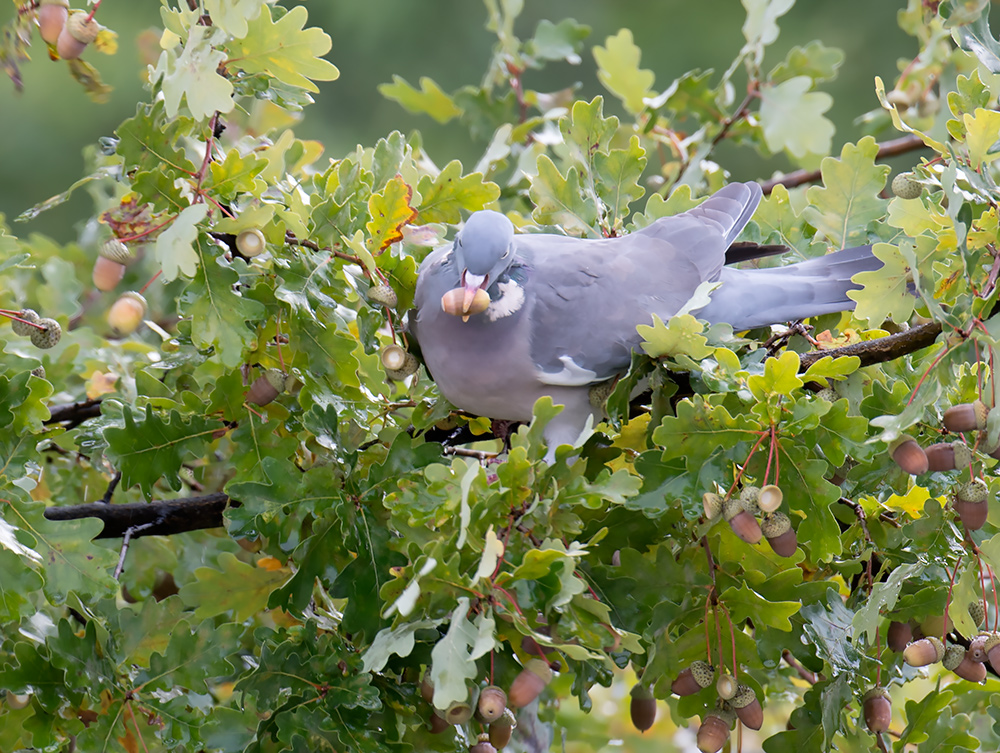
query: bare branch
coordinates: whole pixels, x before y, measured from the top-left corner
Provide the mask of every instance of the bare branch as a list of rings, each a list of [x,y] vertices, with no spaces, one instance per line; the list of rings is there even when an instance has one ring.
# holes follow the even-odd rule
[[[166,535],[223,526],[223,512],[230,500],[225,493],[214,493],[205,496],[153,501],[149,503],[109,504],[101,502],[63,507],[50,507],[45,510],[45,517],[50,520],[73,520],[92,517],[104,521],[104,530],[95,538],[116,538],[124,536],[131,530],[130,538],[153,535]]]

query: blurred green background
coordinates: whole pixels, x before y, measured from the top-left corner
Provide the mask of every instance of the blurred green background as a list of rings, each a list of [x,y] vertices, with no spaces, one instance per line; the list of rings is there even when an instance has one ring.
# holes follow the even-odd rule
[[[329,59],[341,69],[339,80],[323,84],[296,131],[300,137],[319,139],[326,147],[325,157],[336,157],[358,144],[370,145],[389,131],[420,129],[430,154],[440,165],[453,157],[476,160],[484,145],[472,143],[458,123],[442,127],[427,117],[412,115],[379,95],[376,87],[398,73],[415,86],[420,76],[430,76],[446,91],[481,81],[495,38],[485,30],[486,10],[475,0],[348,0],[307,2],[311,25],[321,26],[334,39]],[[10,221],[27,208],[65,189],[84,172],[82,148],[111,133],[148,95],[139,79],[145,68],[137,35],[159,26],[159,2],[105,2],[99,20],[119,33],[119,52],[112,58],[89,50],[84,56],[114,89],[107,104],[94,104],[71,78],[63,62],[50,62],[40,41],[32,46],[33,60],[23,66],[24,92],[18,95],[8,78],[0,81],[0,211]],[[657,91],[691,68],[724,70],[742,45],[745,13],[739,0],[527,0],[515,32],[524,39],[532,35],[539,19],[573,18],[592,27],[581,65],[557,64],[525,74],[525,87],[547,92],[581,82],[580,97],[605,93],[597,82],[591,48],[626,26],[643,52],[641,66],[655,71]],[[769,50],[764,70],[779,62],[790,47],[816,39],[843,50],[846,58],[837,79],[821,87],[834,96],[835,148],[862,135],[853,119],[878,105],[873,92],[873,77],[880,74],[890,87],[899,69],[916,51],[916,43],[897,28],[896,15],[906,0],[802,0],[780,21],[781,37]],[[94,210],[84,191],[66,204],[12,228],[17,236],[38,231],[64,242],[76,237],[75,225]],[[721,150],[716,158],[739,179],[764,178],[791,165],[780,158],[765,165],[742,150]],[[8,23],[15,10],[9,3],[0,12],[0,23]],[[613,98],[605,109],[621,114]]]

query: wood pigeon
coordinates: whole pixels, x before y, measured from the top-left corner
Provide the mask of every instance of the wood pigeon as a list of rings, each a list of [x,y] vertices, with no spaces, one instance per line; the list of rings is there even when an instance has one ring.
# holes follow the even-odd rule
[[[778,268],[738,269],[726,266],[728,250],[752,216],[763,195],[755,182],[727,185],[698,206],[677,216],[662,218],[626,236],[604,239],[584,239],[548,234],[515,234],[512,223],[501,213],[483,210],[472,214],[452,244],[434,250],[421,264],[409,325],[429,372],[444,396],[459,409],[493,419],[530,421],[535,401],[546,395],[566,408],[546,426],[547,460],[553,460],[558,444],[577,444],[601,415],[590,403],[589,389],[628,370],[632,352],[641,342],[636,325],[651,324],[653,313],[665,321],[682,309],[703,282],[717,282],[709,304],[691,312],[700,319],[731,324],[738,331],[848,309],[855,304],[845,293],[859,287],[851,283],[852,275],[881,266],[867,246],[834,252],[826,256]]]

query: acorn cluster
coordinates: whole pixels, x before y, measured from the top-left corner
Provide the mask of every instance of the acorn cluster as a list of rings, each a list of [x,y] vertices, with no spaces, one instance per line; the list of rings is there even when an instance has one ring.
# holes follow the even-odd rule
[[[43,318],[35,311],[31,309],[23,309],[13,314],[12,322],[12,329],[15,334],[29,337],[33,345],[42,349],[52,348],[60,341],[62,332],[60,324],[56,320],[49,318]]]
[[[70,9],[68,0],[40,0],[37,12],[37,21],[42,39],[49,45],[50,49],[54,48],[59,58],[69,60],[78,58],[89,44],[95,40],[102,28],[93,18],[90,11]]]
[[[697,734],[697,746],[704,753],[716,753],[723,748],[737,719],[752,730],[759,730],[763,723],[763,713],[761,704],[750,686],[738,682],[735,677],[722,671],[717,678],[715,668],[707,662],[695,661],[681,672],[672,683],[670,691],[679,696],[693,695],[714,684],[717,696],[716,705],[705,713]]]
[[[783,493],[777,485],[769,484],[762,487],[745,486],[738,497],[729,496],[724,499],[713,492],[703,494],[703,507],[706,518],[711,521],[721,517],[727,522],[738,537],[747,543],[756,544],[765,537],[775,553],[783,557],[792,557],[797,547],[797,539],[789,517],[779,510],[783,499]]]
[[[536,699],[553,678],[552,670],[547,661],[538,658],[528,660],[507,691],[498,686],[491,684],[481,688],[477,686],[471,687],[468,699],[453,702],[445,709],[439,709],[433,706],[434,689],[430,679],[430,671],[425,672],[420,688],[421,696],[431,707],[429,719],[429,731],[436,735],[451,727],[475,721],[482,725],[484,731],[472,738],[476,741],[468,747],[469,753],[494,753],[507,745],[517,724],[514,710],[528,705]]]

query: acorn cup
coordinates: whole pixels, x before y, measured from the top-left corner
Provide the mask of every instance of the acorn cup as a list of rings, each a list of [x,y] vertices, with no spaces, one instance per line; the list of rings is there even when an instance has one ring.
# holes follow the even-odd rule
[[[722,514],[723,506],[723,500],[718,494],[711,492],[707,492],[703,494],[703,508],[705,516],[707,520],[714,520]]]
[[[987,638],[983,647],[988,661],[993,669],[1000,674],[1000,633],[991,633],[989,637]]]
[[[756,516],[761,511],[758,503],[761,491],[760,487],[752,486],[742,488],[739,499],[743,509],[752,515]]]
[[[725,708],[718,707],[706,713],[697,733],[697,747],[703,753],[716,753],[722,749],[729,737],[731,727],[735,719],[733,712]]]
[[[928,446],[924,451],[927,458],[929,471],[946,471],[968,467],[972,460],[972,453],[969,447],[963,442],[957,440],[949,443],[938,443]]]
[[[494,685],[488,685],[480,691],[475,717],[481,724],[490,724],[502,716],[507,704],[507,695],[503,689]]]
[[[966,529],[971,530],[979,530],[985,524],[988,514],[989,504],[988,506],[989,491],[985,482],[981,479],[975,479],[962,485],[957,492],[954,507]]]
[[[863,712],[866,725],[871,732],[877,734],[887,731],[890,725],[892,716],[891,702],[886,689],[879,687],[874,687],[865,693],[862,700]]]
[[[508,703],[515,708],[520,708],[526,706],[535,700],[545,687],[552,679],[552,671],[547,662],[540,659],[530,659],[512,683],[508,695]]]
[[[262,232],[256,228],[251,228],[241,231],[236,237],[236,247],[239,254],[248,259],[254,258],[262,253],[266,250],[266,239]]]
[[[453,701],[443,713],[443,717],[448,724],[457,725],[463,724],[471,719],[474,713],[472,705],[466,701]]]
[[[733,699],[737,692],[739,685],[734,677],[725,672],[721,672],[716,682],[716,691],[719,697],[727,701]]]
[[[492,745],[498,750],[503,748],[509,743],[513,730],[517,726],[515,716],[509,709],[505,709],[501,717],[489,725],[489,739]]]
[[[632,687],[630,703],[630,716],[634,727],[640,732],[644,732],[652,726],[656,717],[656,701],[650,689],[640,683]]]
[[[763,535],[759,524],[754,516],[746,510],[740,500],[731,498],[725,501],[723,509],[723,517],[730,525],[735,534],[744,541],[750,544],[758,544]]]
[[[774,513],[780,506],[783,499],[783,494],[781,490],[777,485],[769,484],[761,488],[758,497],[757,504],[760,510],[765,513]]]
[[[384,347],[380,354],[380,359],[388,377],[394,381],[402,381],[419,369],[419,363],[414,355],[406,351],[398,345],[391,344]]]
[[[673,680],[670,691],[679,696],[686,696],[695,694],[713,683],[715,670],[710,664],[702,661],[694,661],[690,666],[681,671],[677,678]]]
[[[911,624],[902,622],[892,621],[888,628],[886,641],[889,648],[896,653],[902,653],[905,649],[907,645],[913,641],[913,629]]]
[[[942,662],[945,667],[964,679],[977,683],[981,683],[985,680],[987,672],[985,664],[976,662],[968,656],[966,651],[962,646],[953,644],[948,647],[943,658]]]
[[[985,404],[979,400],[975,400],[974,402],[952,406],[943,413],[942,424],[946,430],[957,433],[985,429],[989,410]]]
[[[928,471],[928,459],[923,449],[911,438],[903,436],[899,438],[890,445],[890,454],[895,463],[903,470],[912,475],[919,475]]]
[[[370,287],[366,293],[366,297],[373,303],[391,308],[395,308],[398,303],[398,296],[391,286],[382,284]]]
[[[944,646],[940,639],[932,636],[910,643],[903,652],[904,661],[911,666],[916,667],[926,666],[941,661],[945,653]]]
[[[744,725],[754,730],[760,730],[763,722],[763,713],[761,705],[754,692],[749,686],[740,683],[735,694],[730,703],[736,709],[736,714]]]
[[[765,517],[760,526],[763,534],[767,539],[773,551],[781,557],[792,557],[797,549],[797,539],[795,531],[792,529],[789,517],[781,512],[773,512]]]
[[[26,337],[30,337],[31,333],[37,327],[33,327],[29,322],[37,324],[41,319],[40,315],[34,310],[28,308],[20,310],[17,314],[17,318],[11,320],[11,324],[12,330],[15,334]]]

